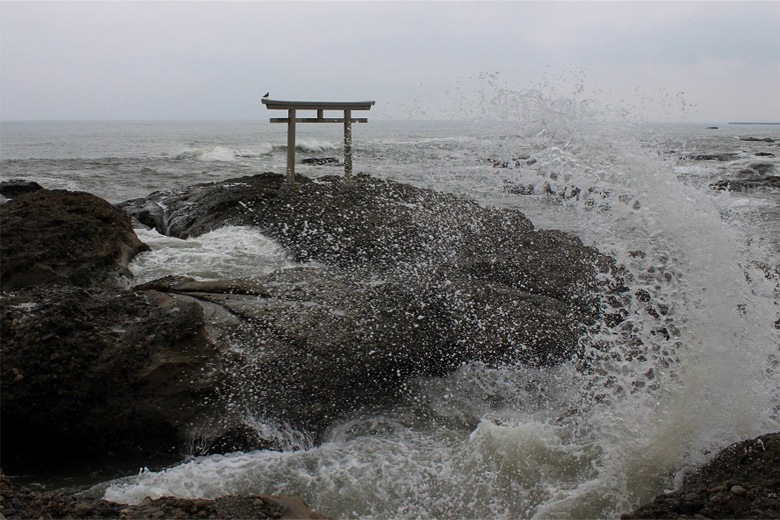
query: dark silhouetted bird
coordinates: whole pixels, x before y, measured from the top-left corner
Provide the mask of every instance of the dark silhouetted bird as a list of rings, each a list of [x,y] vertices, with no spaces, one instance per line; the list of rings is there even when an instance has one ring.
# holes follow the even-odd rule
[[[270,94],[268,91],[263,97],[264,98],[268,98]]]

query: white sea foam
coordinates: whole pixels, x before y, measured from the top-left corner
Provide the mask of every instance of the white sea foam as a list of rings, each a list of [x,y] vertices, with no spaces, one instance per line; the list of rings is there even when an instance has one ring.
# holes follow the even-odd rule
[[[184,240],[159,234],[154,230],[135,230],[141,240],[150,246],[153,250],[137,255],[129,267],[135,278],[133,283],[141,283],[168,275],[183,275],[192,277],[197,280],[236,278],[260,276],[282,268],[289,267],[291,263],[282,247],[253,228],[234,226],[227,226],[195,238]]]
[[[181,159],[192,159],[203,162],[233,162],[243,159],[251,159],[270,154],[273,150],[273,146],[268,143],[261,143],[251,149],[243,148],[236,148],[218,145],[217,146],[202,148],[187,148],[175,155]]]

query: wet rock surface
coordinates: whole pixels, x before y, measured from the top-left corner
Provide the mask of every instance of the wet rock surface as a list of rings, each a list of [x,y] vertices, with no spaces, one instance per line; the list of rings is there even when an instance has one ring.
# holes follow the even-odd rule
[[[310,158],[305,158],[301,160],[301,164],[310,165],[315,165],[320,166],[324,165],[341,166],[339,159],[332,157],[312,157]]]
[[[335,177],[312,180],[300,176],[296,187],[284,185],[282,175],[265,174],[161,193],[121,205],[136,220],[178,237],[194,236],[228,225],[253,226],[283,245],[301,266],[252,279],[208,282],[172,277],[131,288],[117,281],[131,255],[146,248],[135,236],[125,215],[114,234],[105,234],[117,217],[115,209],[90,195],[43,191],[21,196],[3,205],[3,234],[14,247],[3,248],[3,277],[8,252],[14,272],[29,272],[31,258],[59,276],[10,277],[0,300],[0,324],[3,336],[2,405],[4,464],[22,464],[41,445],[52,447],[46,456],[58,457],[88,451],[106,456],[118,450],[152,454],[205,453],[280,447],[281,440],[252,426],[257,420],[281,432],[297,432],[292,448],[312,445],[332,422],[369,408],[391,404],[411,376],[445,374],[465,362],[554,364],[576,353],[580,335],[606,321],[616,326],[622,319],[619,309],[626,292],[614,261],[563,232],[537,230],[520,212],[481,207],[466,199],[363,176],[348,181]],[[66,209],[54,223],[49,213],[30,210],[51,199]],[[53,227],[48,244],[32,236],[44,225]],[[100,252],[90,264],[81,258],[91,248]],[[95,233],[63,233],[77,224]],[[113,246],[92,247],[96,237]]]
[[[91,290],[75,287],[38,286],[3,295],[0,305],[0,334],[3,338],[1,407],[3,430],[2,456],[4,469],[17,471],[37,461],[88,458],[95,456],[110,457],[113,453],[132,452],[141,460],[150,456],[177,455],[186,442],[185,431],[199,417],[213,413],[211,404],[222,377],[215,367],[216,349],[204,332],[204,316],[200,305],[151,291]]]
[[[12,199],[21,195],[44,189],[41,185],[36,182],[22,179],[11,179],[0,182],[0,195],[8,199]]]
[[[443,375],[465,362],[553,364],[575,353],[580,334],[603,317],[601,298],[608,293],[617,298],[622,288],[600,285],[597,270],[615,270],[614,262],[566,233],[536,230],[520,212],[485,208],[462,198],[362,176],[348,182],[339,177],[326,177],[315,181],[299,176],[297,187],[286,186],[281,175],[265,174],[161,193],[120,205],[140,222],[177,237],[197,236],[225,225],[253,226],[283,245],[296,261],[317,263],[249,280],[206,282],[182,279],[159,280],[139,287],[197,299],[210,317],[212,339],[232,352],[227,364],[253,384],[233,380],[230,399],[250,408],[261,405],[266,415],[316,435],[336,419],[396,396],[406,378],[416,375]]]
[[[0,518],[15,519],[70,519],[85,518],[118,519],[198,519],[204,518],[277,520],[294,519],[324,519],[328,518],[313,511],[299,497],[282,497],[265,495],[227,496],[213,500],[164,497],[154,500],[147,498],[137,505],[117,504],[83,494],[37,491],[16,484],[6,476],[0,476]]]
[[[18,196],[0,207],[0,226],[3,236],[0,248],[2,267],[0,274],[0,285],[5,292],[44,283],[63,285],[88,286],[107,283],[107,278],[130,274],[125,269],[132,257],[149,248],[136,237],[128,218],[109,203],[91,194],[61,190],[38,190]]]
[[[766,175],[760,175],[751,177],[736,179],[724,179],[711,184],[712,188],[716,189],[734,191],[747,191],[764,190],[768,189],[775,190],[780,189],[780,176]]]
[[[620,519],[651,519],[705,518],[720,519],[743,518],[770,519],[780,518],[780,431],[735,444],[721,451],[713,460],[685,478],[682,487],[676,491],[656,496],[652,503],[644,505],[629,514],[622,515]]]
[[[771,147],[776,148],[775,140],[768,138],[747,137],[739,140],[751,143],[738,152],[733,152],[717,154],[702,154],[686,156],[690,160],[706,160],[732,163],[731,167],[723,167],[719,170],[725,173],[724,178],[709,184],[712,189],[740,192],[773,191],[780,189],[780,178],[777,171],[777,165],[774,160],[776,154],[765,149]],[[750,160],[760,159],[762,162],[746,162]]]
[[[594,249],[583,246],[579,239],[563,232],[534,229],[533,224],[518,211],[483,208],[463,198],[363,176],[347,182],[338,177],[325,177],[315,181],[299,176],[300,185],[292,189],[283,184],[281,175],[264,174],[157,194],[120,205],[127,213],[164,234],[184,238],[200,235],[226,225],[254,226],[286,247],[298,262],[315,261],[347,270],[386,274],[400,272],[408,278],[421,269],[435,274],[453,274],[516,287],[529,294],[547,296],[569,303],[589,297],[588,293],[596,288],[594,262],[611,262]]]

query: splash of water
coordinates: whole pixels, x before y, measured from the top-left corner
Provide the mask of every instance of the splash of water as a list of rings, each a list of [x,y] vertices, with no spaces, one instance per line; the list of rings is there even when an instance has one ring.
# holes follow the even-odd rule
[[[730,195],[716,195],[678,180],[674,163],[647,146],[630,122],[614,119],[615,112],[599,113],[585,99],[548,97],[539,91],[511,91],[503,88],[481,104],[481,119],[516,119],[491,153],[504,153],[507,161],[526,156],[516,167],[497,170],[485,163],[479,179],[439,178],[488,202],[534,210],[617,259],[628,285],[624,299],[601,302],[623,316],[619,324],[603,322],[582,339],[583,356],[553,368],[465,366],[447,377],[407,382],[407,399],[394,409],[335,425],[322,446],[283,453],[263,451],[199,458],[163,472],[146,474],[108,487],[106,498],[121,502],[138,502],[146,496],[210,497],[258,492],[301,495],[319,511],[339,518],[612,517],[676,483],[683,471],[705,461],[710,451],[737,440],[779,428],[777,303],[776,257],[746,237],[756,232],[754,223],[738,220],[739,213],[723,216]]]

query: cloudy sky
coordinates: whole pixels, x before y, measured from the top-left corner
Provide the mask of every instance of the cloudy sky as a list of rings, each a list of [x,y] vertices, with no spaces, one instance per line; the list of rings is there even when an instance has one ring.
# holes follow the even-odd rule
[[[12,2],[0,0],[0,119],[263,119],[269,116],[259,99],[268,90],[275,99],[376,100],[372,118],[454,118],[474,116],[473,105],[503,92],[537,90],[545,95],[567,97],[655,121],[780,121],[780,2],[271,2],[71,2]]]

